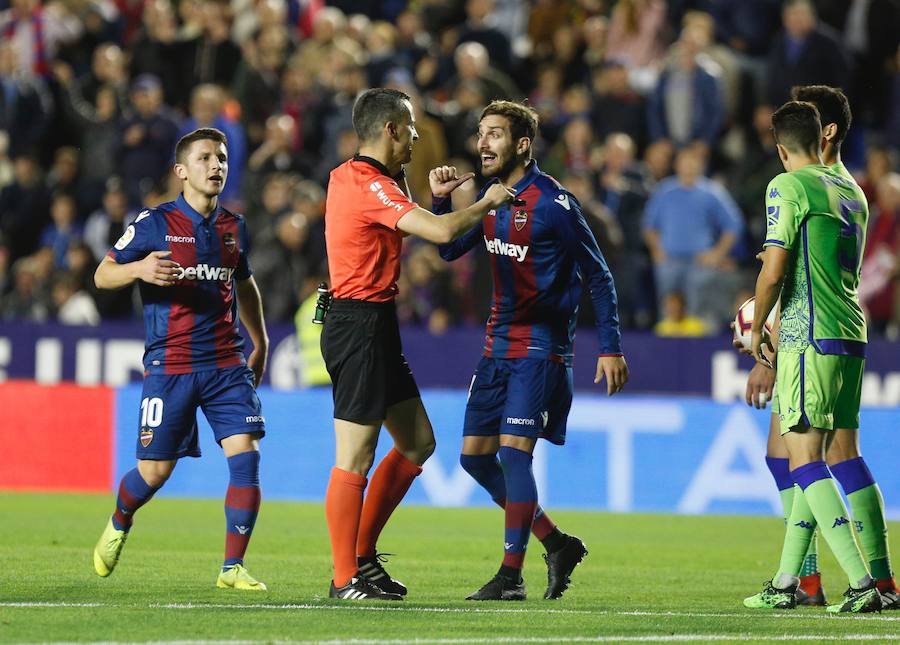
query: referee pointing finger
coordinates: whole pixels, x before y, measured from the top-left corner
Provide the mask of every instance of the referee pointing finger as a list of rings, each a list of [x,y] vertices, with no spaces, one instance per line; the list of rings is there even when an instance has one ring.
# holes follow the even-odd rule
[[[409,96],[393,89],[373,88],[361,94],[353,107],[352,121],[360,143],[359,153],[331,172],[326,201],[326,240],[333,299],[321,338],[323,356],[333,384],[336,458],[326,493],[326,516],[331,540],[334,570],[329,597],[349,600],[366,599],[400,600],[408,590],[388,575],[376,554],[376,539],[435,447],[434,433],[409,366],[403,356],[395,307],[403,234],[412,234],[435,243],[447,243],[461,236],[493,209],[513,200],[514,192],[497,182],[472,206],[440,217],[414,203],[400,186],[405,184],[403,165],[410,161],[413,145],[418,137]],[[394,447],[375,470],[365,499],[364,494],[382,424],[393,437]],[[472,178],[471,173],[460,177],[454,167],[444,166],[431,171],[440,182],[458,185]]]

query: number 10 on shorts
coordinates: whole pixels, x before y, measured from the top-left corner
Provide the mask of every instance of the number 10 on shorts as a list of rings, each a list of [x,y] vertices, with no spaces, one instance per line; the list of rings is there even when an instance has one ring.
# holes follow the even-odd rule
[[[157,397],[151,398],[147,397],[141,401],[141,428],[156,428],[162,423],[163,411],[163,400]]]

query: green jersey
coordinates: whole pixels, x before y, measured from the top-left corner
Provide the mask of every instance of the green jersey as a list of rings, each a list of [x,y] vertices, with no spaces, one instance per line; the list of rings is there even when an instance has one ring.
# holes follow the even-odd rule
[[[764,246],[775,245],[791,252],[781,296],[781,315],[778,350],[801,354],[811,343],[819,354],[864,356],[867,337],[865,318],[857,294],[868,219],[868,205],[863,193],[841,163],[830,168],[823,165],[810,165],[795,171],[780,174],[770,182],[766,192],[767,234]]]

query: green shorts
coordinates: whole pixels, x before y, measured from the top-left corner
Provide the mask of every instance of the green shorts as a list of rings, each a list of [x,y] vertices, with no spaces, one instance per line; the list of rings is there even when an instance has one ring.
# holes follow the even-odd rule
[[[825,429],[858,429],[862,379],[865,361],[860,357],[818,354],[811,344],[802,354],[778,351],[775,393],[772,411],[779,416],[782,435],[798,426]]]

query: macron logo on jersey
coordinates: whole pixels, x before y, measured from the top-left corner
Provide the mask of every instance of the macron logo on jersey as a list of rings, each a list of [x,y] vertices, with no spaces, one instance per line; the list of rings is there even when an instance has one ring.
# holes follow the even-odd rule
[[[385,194],[381,183],[377,181],[373,181],[369,187],[372,192],[376,193],[377,198],[386,206],[393,208],[399,212],[402,210],[402,206],[391,199]]]
[[[234,268],[224,267],[212,267],[206,264],[199,264],[194,267],[182,267],[177,278],[181,280],[216,281],[226,282],[231,281],[234,272]]]
[[[192,236],[175,236],[166,234],[165,237],[165,242],[184,243],[195,243],[195,238]]]
[[[523,262],[530,247],[511,243],[504,242],[497,238],[490,240],[483,236],[488,252],[495,254],[515,258],[519,263]]]

